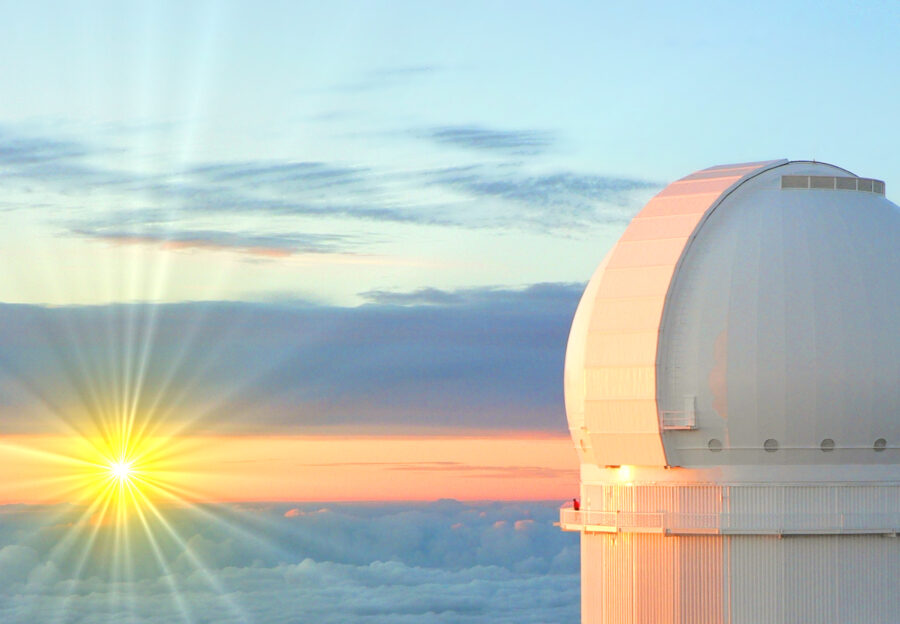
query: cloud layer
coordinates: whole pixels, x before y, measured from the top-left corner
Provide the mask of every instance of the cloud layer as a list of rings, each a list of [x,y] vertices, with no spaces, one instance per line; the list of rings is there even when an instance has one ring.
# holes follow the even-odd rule
[[[73,553],[85,545],[78,537],[60,549],[73,528],[52,524],[72,518],[76,510],[0,506],[0,620],[12,623],[66,621],[75,624],[118,622],[149,624],[160,622],[366,622],[469,622],[473,623],[577,621],[579,615],[578,538],[555,529],[556,505],[542,503],[465,505],[448,500],[430,504],[375,506],[370,505],[236,506],[167,512],[167,517],[180,542],[157,533],[158,555],[143,549],[139,531],[131,539],[132,552],[126,561],[117,553],[94,550],[78,572]]]
[[[493,151],[518,155],[529,155],[541,153],[551,146],[554,142],[553,136],[547,132],[528,130],[502,130],[490,129],[478,126],[441,126],[433,128],[427,132],[425,136],[439,143],[479,150]]]
[[[225,302],[49,308],[23,305],[0,305],[0,426],[7,432],[39,429],[58,419],[73,419],[73,412],[113,413],[117,406],[137,398],[140,412],[154,419],[179,418],[191,413],[202,427],[261,432],[336,425],[387,425],[430,427],[565,430],[561,388],[561,374],[569,324],[582,288],[576,284],[538,284],[522,290],[472,289],[449,292],[429,289],[408,293],[374,291],[364,294],[372,302],[352,309],[305,302],[239,303]]]

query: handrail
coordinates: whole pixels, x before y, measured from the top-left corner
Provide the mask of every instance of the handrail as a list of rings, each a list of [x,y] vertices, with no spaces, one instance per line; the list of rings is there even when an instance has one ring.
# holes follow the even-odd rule
[[[724,513],[638,512],[560,508],[560,526],[565,530],[574,530],[592,532],[659,532],[675,534],[702,533],[766,533],[789,534],[855,533],[897,534],[900,530],[900,513]]]

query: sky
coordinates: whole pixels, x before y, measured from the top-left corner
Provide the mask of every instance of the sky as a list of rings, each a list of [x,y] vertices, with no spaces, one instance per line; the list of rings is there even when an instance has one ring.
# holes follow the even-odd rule
[[[587,279],[640,207],[669,182],[712,164],[780,159],[819,159],[886,182],[889,200],[900,181],[898,83],[900,12],[895,3],[775,2],[710,7],[709,3],[369,2],[4,2],[0,33],[0,562],[3,621],[33,621],[39,603],[44,621],[106,622],[126,611],[126,621],[204,621],[279,621],[260,609],[292,593],[300,579],[335,578],[339,593],[307,592],[285,621],[443,621],[527,621],[496,606],[530,603],[533,622],[577,618],[577,538],[552,529],[553,506],[577,494],[577,460],[568,435],[562,395],[563,358],[571,318]],[[279,542],[270,559],[206,562],[197,544],[229,544],[240,551],[277,523],[299,522],[336,503],[360,527],[372,512],[385,535],[407,530],[406,514],[419,514],[425,535],[442,535],[481,505],[530,510],[541,530],[516,532],[513,515],[480,524],[468,542],[452,542],[463,563],[353,542],[337,550],[361,553],[352,561]],[[509,557],[479,559],[466,550],[487,543],[500,520],[510,532]],[[362,596],[358,612],[343,618],[322,613],[347,596]],[[553,568],[565,605],[535,588]],[[130,535],[144,535],[144,554],[127,557]],[[339,541],[327,523],[309,525],[310,534]],[[224,598],[232,581],[242,587],[237,607]],[[61,563],[81,552],[82,566]],[[200,576],[211,582],[190,593]]]

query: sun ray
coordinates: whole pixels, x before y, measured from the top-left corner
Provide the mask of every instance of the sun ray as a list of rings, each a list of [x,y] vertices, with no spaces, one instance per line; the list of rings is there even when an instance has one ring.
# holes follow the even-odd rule
[[[170,594],[176,602],[176,606],[185,622],[191,622],[193,619],[189,608],[181,593],[180,589],[175,582],[169,566],[143,510],[140,505],[136,506],[137,514],[157,562],[163,571],[165,581],[170,590]]]
[[[95,438],[67,438],[66,448],[62,449],[46,441],[44,446],[24,446],[12,444],[7,440],[0,441],[0,447],[45,463],[51,470],[42,482],[55,484],[54,495],[85,503],[71,525],[51,549],[53,556],[66,564],[73,582],[83,578],[89,567],[96,568],[104,556],[107,560],[104,574],[110,583],[106,599],[109,610],[127,613],[135,607],[128,588],[134,584],[133,547],[138,536],[132,529],[135,520],[141,528],[139,532],[161,571],[176,609],[186,623],[194,620],[194,615],[184,599],[160,542],[160,535],[174,545],[172,552],[182,553],[183,559],[241,622],[245,618],[239,607],[226,593],[220,582],[169,521],[159,503],[168,501],[182,509],[193,508],[189,501],[200,499],[203,494],[187,486],[192,470],[172,457],[190,449],[190,443],[180,439],[159,437],[127,440]]]
[[[134,584],[146,571],[142,555],[158,566],[178,614],[186,623],[203,618],[193,610],[178,579],[179,556],[225,603],[238,621],[247,617],[180,533],[179,512],[237,530],[239,525],[223,520],[223,514],[196,502],[205,499],[194,478],[204,470],[190,463],[193,442],[183,434],[212,424],[209,415],[228,401],[218,396],[200,409],[185,409],[222,353],[219,344],[205,341],[210,312],[203,307],[182,326],[184,332],[169,348],[160,302],[171,300],[171,285],[178,256],[176,251],[128,246],[110,254],[115,260],[70,273],[57,270],[71,262],[70,249],[54,244],[35,247],[33,276],[42,283],[48,305],[29,318],[30,330],[43,337],[52,371],[30,369],[28,359],[0,352],[0,369],[40,418],[44,440],[32,435],[32,444],[19,444],[16,440],[0,439],[0,448],[39,468],[20,477],[8,491],[27,491],[30,499],[67,504],[50,514],[54,541],[47,553],[66,568],[67,579],[76,584],[95,577],[106,580],[108,611],[135,616]],[[169,173],[189,170],[202,134],[200,125],[217,44],[215,7],[209,7],[196,58],[187,59],[189,123],[184,124]],[[230,278],[228,264],[206,281],[198,298],[214,300],[217,292]],[[101,201],[91,208],[93,217],[111,220],[120,216],[120,204]],[[177,200],[160,204],[164,222],[182,219],[183,207]],[[154,198],[137,194],[127,210]],[[67,594],[65,608],[79,598],[75,591]],[[61,313],[48,304],[70,306],[74,310]],[[240,321],[221,331],[240,331]],[[67,607],[57,617],[67,622]],[[133,163],[136,172],[144,163]],[[75,276],[66,282],[61,275]],[[24,282],[17,271],[14,279]]]
[[[230,597],[214,574],[211,573],[208,567],[186,543],[152,501],[147,500],[143,508],[153,513],[161,526],[178,545],[183,549],[183,553],[194,568],[203,578],[205,582],[215,593],[219,595],[231,612],[240,621],[246,621],[246,615],[236,602]],[[143,497],[143,493],[138,490],[137,494]]]
[[[51,554],[60,551],[66,552],[77,547],[80,539],[82,541],[80,553],[75,560],[75,566],[72,572],[72,580],[76,582],[81,580],[82,574],[94,551],[94,547],[100,534],[102,524],[89,522],[96,514],[97,508],[102,508],[101,515],[105,515],[106,510],[111,502],[111,497],[99,497],[88,506],[82,513],[71,529],[51,550]],[[67,611],[66,605],[75,595],[74,591],[65,595],[63,608],[60,614],[61,621]],[[81,530],[87,523],[88,527],[86,540],[83,536]]]

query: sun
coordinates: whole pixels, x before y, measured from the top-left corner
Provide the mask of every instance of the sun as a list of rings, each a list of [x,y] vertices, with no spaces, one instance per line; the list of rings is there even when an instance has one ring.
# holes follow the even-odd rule
[[[135,474],[135,470],[133,466],[133,462],[125,460],[119,460],[115,461],[112,461],[109,466],[109,477],[120,485],[125,486],[130,486],[132,483],[132,479]]]
[[[99,456],[93,463],[96,467],[94,482],[88,489],[101,508],[112,512],[119,517],[147,504],[152,477],[152,470],[142,453],[142,449],[132,441],[126,444],[100,445]]]
[[[126,423],[119,427],[111,426],[100,431],[87,429],[64,435],[40,437],[33,446],[18,446],[0,436],[0,455],[5,451],[21,454],[22,475],[26,475],[42,488],[42,495],[52,502],[66,501],[83,509],[86,517],[94,518],[104,526],[157,516],[162,508],[175,507],[206,499],[206,495],[195,486],[199,478],[202,484],[205,472],[198,466],[200,444],[192,438],[162,427],[132,427]]]
[[[105,469],[100,472],[95,495],[106,500],[105,508],[113,510],[118,518],[122,518],[131,511],[147,504],[148,500],[148,478],[152,478],[147,470],[148,466],[141,464],[141,455],[135,452],[129,453],[125,450],[122,454],[107,455]]]
[[[170,437],[147,437],[136,435],[129,435],[126,429],[114,435],[83,440],[79,462],[84,469],[81,473],[81,492],[84,499],[101,517],[124,520],[134,513],[140,514],[153,506],[157,500],[170,497],[174,484],[170,483],[166,460],[174,443]]]

